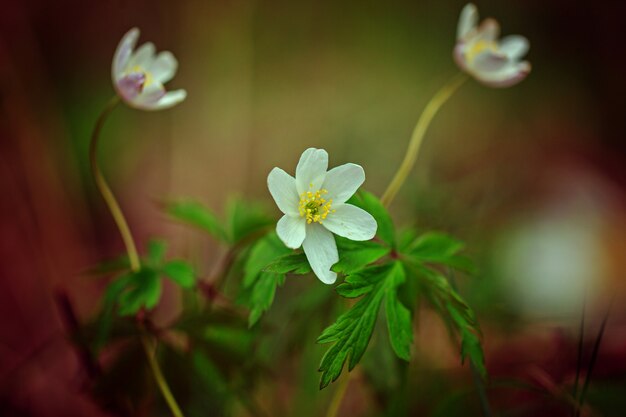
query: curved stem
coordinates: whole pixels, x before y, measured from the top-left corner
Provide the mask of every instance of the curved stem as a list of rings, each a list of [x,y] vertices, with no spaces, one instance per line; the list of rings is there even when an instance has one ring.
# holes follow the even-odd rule
[[[154,378],[162,394],[174,417],[184,417],[184,416],[173,395],[156,359],[156,343],[152,344],[148,335],[142,328],[140,338]]]
[[[98,118],[92,134],[89,154],[92,173],[97,187],[108,207],[117,225],[125,245],[129,258],[131,270],[137,272],[140,268],[140,263],[138,253],[130,230],[128,224],[114,195],[106,181],[97,161],[97,147],[101,130],[106,120],[110,114],[120,102],[119,96],[115,96],[108,103]]]
[[[332,398],[328,409],[325,417],[336,417],[337,415],[343,399],[347,391],[351,374],[349,373],[342,378]]]
[[[118,228],[124,242],[129,259],[131,270],[135,272],[139,271],[141,267],[140,260],[132,234],[122,211],[98,164],[97,157],[97,146],[102,128],[106,120],[110,114],[120,102],[119,96],[115,96],[109,101],[97,120],[91,138],[90,149],[89,153],[91,169],[96,185],[112,215]],[[158,362],[155,357],[154,352],[156,348],[156,342],[153,349],[151,343],[149,336],[146,332],[144,327],[140,324],[140,338],[153,375],[162,394],[174,417],[184,417],[184,416],[173,395],[164,377]]]
[[[451,79],[433,96],[426,106],[419,119],[413,131],[405,157],[392,180],[383,194],[381,201],[385,207],[388,207],[403,184],[414,165],[422,142],[426,131],[434,117],[440,108],[467,79],[469,77],[463,73],[459,73]]]

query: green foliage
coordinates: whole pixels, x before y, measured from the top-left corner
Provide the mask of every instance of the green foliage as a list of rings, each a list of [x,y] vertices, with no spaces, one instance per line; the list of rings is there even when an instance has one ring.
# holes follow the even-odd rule
[[[166,207],[166,212],[174,218],[185,223],[202,229],[219,241],[231,245],[235,245],[273,224],[273,220],[260,205],[238,199],[232,199],[226,207],[226,220],[222,220],[209,208],[197,202],[189,201],[182,201],[170,203]]]
[[[438,232],[428,232],[414,239],[408,246],[404,252],[409,255],[412,259],[420,263],[433,264],[442,264],[471,274],[475,274],[475,268],[470,259],[465,256],[457,254],[465,247],[464,243],[448,235]]]
[[[292,251],[283,244],[275,233],[273,232],[256,242],[252,248],[244,266],[243,290],[245,291],[243,295],[244,302],[250,309],[250,313],[248,323],[251,328],[258,321],[262,314],[270,308],[273,302],[277,287],[283,285],[285,278],[285,272],[277,272],[265,270],[266,267],[284,258],[292,255]]]
[[[346,359],[348,363],[348,370],[352,370],[360,360],[366,349],[373,332],[381,303],[384,299],[388,318],[388,325],[390,340],[396,354],[404,359],[408,360],[412,335],[410,316],[406,307],[402,306],[397,297],[396,292],[397,287],[404,282],[405,278],[404,268],[400,262],[395,261],[382,265],[372,266],[358,273],[348,276],[345,282],[337,287],[337,292],[348,299],[363,296],[350,310],[340,316],[336,322],[325,330],[318,339],[317,343],[328,343],[335,342],[322,359],[319,369],[322,374],[320,385],[320,389],[325,387],[331,382],[336,380],[341,373]]]
[[[304,253],[292,253],[279,257],[266,266],[263,270],[267,272],[272,272],[280,274],[294,273],[295,274],[305,274],[311,272],[311,267]]]
[[[336,240],[340,257],[339,262],[332,267],[333,271],[347,275],[361,270],[370,264],[377,261],[389,253],[392,249],[374,241],[354,241],[341,237],[336,236]]]

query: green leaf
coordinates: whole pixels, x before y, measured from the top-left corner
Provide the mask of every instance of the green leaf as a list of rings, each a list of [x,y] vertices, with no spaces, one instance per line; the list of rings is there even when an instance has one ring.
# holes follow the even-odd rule
[[[159,240],[150,240],[148,243],[148,247],[147,254],[148,252],[147,260],[150,266],[155,267],[159,266],[162,262],[167,248],[166,242]]]
[[[248,324],[250,328],[259,320],[262,314],[270,308],[273,303],[274,298],[277,287],[283,285],[285,280],[284,274],[280,274],[267,272],[261,272],[252,290],[252,294],[250,299],[251,309]]]
[[[244,288],[250,288],[264,268],[274,260],[288,254],[293,253],[290,249],[286,247],[278,237],[274,231],[256,242],[253,246],[244,266],[244,275],[243,284]]]
[[[264,268],[276,260],[293,252],[283,244],[274,231],[256,242],[252,248],[244,266],[244,273],[243,286],[244,290],[248,292],[246,303],[250,309],[250,313],[248,323],[250,328],[259,320],[262,314],[270,308],[273,302],[277,287],[283,284],[285,279],[285,274],[264,271]]]
[[[437,232],[427,232],[414,240],[406,250],[409,255],[418,261],[424,263],[439,263],[471,274],[475,274],[475,268],[472,261],[468,257],[458,254],[465,246],[463,242],[443,233]]]
[[[482,377],[485,378],[487,374],[484,361],[484,356],[481,343],[481,331],[474,312],[463,299],[451,286],[446,278],[437,272],[424,267],[420,265],[412,265],[419,274],[425,279],[424,292],[449,327],[455,329],[461,340],[461,357],[462,361],[468,358]]]
[[[157,271],[149,268],[146,268],[132,274],[126,288],[121,294],[119,298],[119,313],[121,316],[134,314],[142,308],[151,309],[158,303],[161,293],[161,283]]]
[[[199,228],[207,232],[215,238],[223,242],[229,242],[229,238],[227,233],[223,228],[219,219],[209,208],[197,202],[189,201],[182,201],[169,204],[166,209],[170,216],[183,222]]]
[[[391,247],[395,247],[395,231],[393,223],[387,209],[385,208],[377,197],[370,193],[362,190],[352,197],[348,202],[357,206],[363,209],[369,213],[374,217],[378,224],[377,235],[381,240]]]
[[[179,285],[184,288],[190,288],[194,286],[195,280],[195,276],[194,271],[191,265],[186,262],[182,260],[174,260],[167,263],[162,267],[161,272],[166,276]]]
[[[311,272],[311,267],[304,253],[290,253],[274,260],[262,270],[266,272],[271,272],[284,275],[288,273],[301,274],[305,274]]]
[[[390,291],[387,295],[385,303],[385,309],[387,320],[387,324],[390,342],[393,349],[397,356],[407,361],[410,361],[410,350],[413,339],[413,332],[411,320],[411,313],[409,309],[402,304],[398,298],[396,291]]]
[[[361,359],[369,343],[376,321],[381,303],[404,279],[404,271],[401,263],[396,261],[385,265],[370,267],[358,274],[348,277],[346,286],[340,291],[351,296],[358,294],[366,294],[349,310],[340,316],[334,324],[325,329],[318,339],[317,343],[326,343],[335,342],[333,346],[327,351],[322,360],[319,369],[322,374],[320,384],[320,390],[337,379],[341,373],[346,360],[348,360],[348,371],[352,370]]]
[[[340,260],[331,268],[335,272],[341,273],[348,275],[363,269],[368,265],[379,260],[390,252],[390,248],[385,247],[378,243],[373,241],[354,241],[341,237],[336,237]]]
[[[239,199],[234,199],[229,201],[226,211],[228,220],[230,243],[235,244],[255,233],[275,223],[273,218],[269,216],[263,206],[256,203]]]

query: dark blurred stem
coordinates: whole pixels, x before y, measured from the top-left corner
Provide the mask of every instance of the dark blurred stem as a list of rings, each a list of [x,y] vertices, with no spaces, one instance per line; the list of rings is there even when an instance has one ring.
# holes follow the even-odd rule
[[[351,373],[347,373],[341,380],[335,391],[325,417],[336,417],[340,408],[342,402],[347,390],[349,384]]]
[[[101,131],[104,124],[110,114],[120,102],[119,96],[115,96],[109,101],[97,120],[92,134],[90,146],[90,161],[92,173],[97,187],[108,207],[115,221],[124,242],[129,259],[131,270],[135,272],[139,271],[141,267],[140,260],[132,234],[122,211],[98,164],[97,155],[97,147]],[[156,341],[151,349],[152,342],[144,327],[140,325],[139,329],[141,342],[143,346],[154,378],[173,416],[178,417],[184,417],[182,412],[171,392],[154,354],[156,347]]]
[[[579,333],[578,346],[577,359],[577,363],[574,384],[572,392],[572,396],[574,399],[577,398],[578,392],[580,373],[582,365],[584,334],[585,318],[586,302],[587,301],[583,300]],[[574,416],[577,413],[578,407],[576,407],[574,411]]]
[[[611,300],[608,307],[604,317],[599,331],[595,341],[587,371],[581,393],[579,399],[578,403],[579,405],[576,413],[576,417],[579,417],[583,406],[588,388],[590,383],[593,370],[598,355],[599,349],[605,330],[606,326],[610,313],[613,301]]]
[[[439,90],[435,94],[427,104],[419,118],[413,132],[404,158],[396,173],[381,198],[381,202],[385,207],[389,206],[404,183],[415,163],[425,134],[432,120],[439,110],[456,91],[467,80],[468,76],[463,73],[459,73],[452,78]]]

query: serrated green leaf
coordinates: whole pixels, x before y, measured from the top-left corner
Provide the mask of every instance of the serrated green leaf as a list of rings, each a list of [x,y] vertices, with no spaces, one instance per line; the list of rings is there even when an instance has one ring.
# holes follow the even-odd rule
[[[340,259],[331,269],[335,272],[341,273],[348,275],[363,269],[368,265],[379,260],[390,252],[390,248],[383,246],[375,241],[354,241],[337,236],[336,238]]]
[[[162,263],[167,247],[166,241],[158,240],[150,240],[147,246],[148,250],[147,251],[147,256],[148,264],[153,267],[157,267]]]
[[[401,303],[396,292],[397,287],[403,283],[405,279],[404,268],[401,267],[402,272],[395,275],[395,280],[394,287],[388,290],[385,301],[385,308],[389,338],[392,347],[397,356],[407,361],[410,361],[410,350],[413,339],[413,332],[411,320],[411,311]]]
[[[384,242],[391,247],[395,247],[395,231],[393,223],[387,210],[376,196],[368,192],[361,190],[351,198],[348,202],[362,208],[373,216],[377,222],[378,227],[376,235]]]
[[[429,299],[433,304],[442,318],[450,328],[455,329],[461,340],[461,359],[469,358],[475,368],[484,379],[487,375],[484,360],[484,355],[480,339],[481,337],[481,331],[474,312],[464,300],[451,286],[446,278],[437,272],[424,267],[418,264],[413,264],[412,266],[425,280],[424,291]]]
[[[207,232],[215,238],[223,242],[230,242],[228,234],[221,225],[222,223],[212,210],[197,202],[191,201],[182,201],[169,204],[166,209],[169,215],[183,222],[199,228]]]
[[[371,292],[374,288],[386,275],[390,266],[386,264],[369,267],[357,273],[347,276],[343,283],[337,286],[336,290],[338,294],[346,298],[355,298],[365,294]]]
[[[263,268],[263,272],[271,272],[284,275],[288,273],[299,274],[305,274],[311,272],[311,267],[304,253],[290,253],[276,259]]]
[[[322,359],[319,369],[322,374],[320,384],[320,389],[324,388],[331,382],[336,380],[341,373],[346,359],[348,363],[348,371],[352,370],[360,360],[366,349],[372,334],[383,298],[403,280],[403,267],[398,261],[387,264],[370,268],[365,273],[359,274],[358,281],[359,288],[364,289],[366,281],[372,285],[371,290],[349,310],[340,316],[334,324],[325,329],[318,339],[318,343],[336,342],[333,346],[328,350]]]
[[[252,327],[260,318],[262,314],[270,308],[273,303],[277,287],[284,285],[285,278],[284,274],[279,274],[268,272],[261,272],[253,287],[250,302],[251,306],[251,310],[248,322],[249,327]]]
[[[428,232],[417,237],[405,250],[408,255],[419,262],[426,263],[432,263],[445,265],[471,274],[475,274],[475,268],[473,262],[467,256],[457,254],[465,247],[463,242],[455,238],[440,232]]]
[[[167,262],[161,269],[161,272],[166,276],[179,285],[184,288],[189,288],[193,287],[195,280],[195,276],[194,272],[193,267],[186,262],[182,260],[175,260]]]
[[[273,217],[269,216],[263,206],[256,203],[239,199],[230,200],[226,210],[227,214],[227,220],[229,227],[229,235],[231,244],[235,244],[249,236],[275,223]]]

